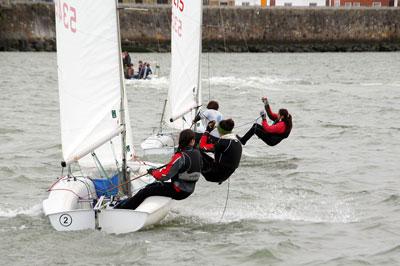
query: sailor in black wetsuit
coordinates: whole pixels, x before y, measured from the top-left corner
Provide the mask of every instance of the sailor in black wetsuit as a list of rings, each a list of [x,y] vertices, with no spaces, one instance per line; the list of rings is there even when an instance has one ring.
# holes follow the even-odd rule
[[[173,156],[167,166],[159,170],[150,169],[149,172],[155,179],[162,182],[156,182],[148,185],[139,191],[132,197],[120,202],[115,208],[120,209],[136,209],[147,197],[154,196],[162,196],[169,197],[176,200],[181,200],[186,198],[194,192],[195,185],[199,178],[202,162],[201,156],[198,150],[193,148],[195,141],[195,136],[193,131],[189,129],[181,131],[179,138],[179,150]],[[172,182],[163,182],[169,180],[170,178]]]
[[[220,184],[229,178],[234,172],[238,168],[242,152],[242,145],[232,132],[234,125],[234,121],[230,119],[220,121],[217,128],[221,136],[221,138],[215,143],[209,143],[209,132],[213,130],[215,123],[213,121],[209,123],[207,128],[200,141],[199,147],[202,152],[203,163],[203,167],[201,172],[207,181],[212,182],[217,182]],[[214,152],[214,159],[206,154],[205,152]]]
[[[262,110],[261,114],[262,120],[262,125],[255,123],[246,134],[242,137],[236,136],[244,146],[250,138],[254,135],[256,135],[268,145],[270,146],[274,146],[280,143],[284,139],[288,137],[291,131],[292,127],[292,118],[287,109],[280,109],[278,113],[272,112],[271,108],[268,101],[267,97],[263,97],[262,101],[265,105],[266,114]],[[266,119],[266,115],[267,114],[270,119],[274,121],[272,125],[269,125]]]

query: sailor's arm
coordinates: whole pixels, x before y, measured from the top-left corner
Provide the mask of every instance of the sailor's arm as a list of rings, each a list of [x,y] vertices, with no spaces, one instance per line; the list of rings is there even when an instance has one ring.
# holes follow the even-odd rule
[[[210,133],[214,128],[216,123],[214,122],[216,121],[210,121],[207,126],[206,130],[202,136],[199,143],[199,148],[205,151],[214,151],[215,149],[215,145],[211,143],[208,143]]]
[[[182,158],[182,154],[178,152],[172,156],[171,161],[163,168],[159,170],[157,170],[151,171],[151,175],[156,179],[160,181],[166,181],[170,179],[177,174],[178,174],[179,170],[181,167],[183,162]]]
[[[203,113],[202,115],[202,110],[199,110],[196,115],[192,122],[195,123],[201,120]]]
[[[278,118],[278,115],[276,113],[272,112],[272,110],[269,104],[268,98],[266,97],[262,97],[262,101],[264,104],[265,110],[269,118],[274,121]]]
[[[215,145],[211,143],[208,143],[209,134],[210,133],[206,131],[202,136],[199,143],[199,147],[201,150],[208,151],[214,151],[215,147]]]

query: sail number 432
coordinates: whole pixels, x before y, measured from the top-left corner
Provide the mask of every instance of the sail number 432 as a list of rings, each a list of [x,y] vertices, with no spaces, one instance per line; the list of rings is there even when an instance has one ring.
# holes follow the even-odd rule
[[[184,9],[185,4],[184,6],[184,1],[182,0],[173,0],[173,2],[174,6],[180,10],[182,13]]]
[[[172,30],[176,32],[180,38],[182,35],[182,27],[183,27],[181,19],[177,16],[172,13]],[[173,0],[173,4],[179,11],[183,13],[185,5],[183,0]]]
[[[55,0],[55,12],[56,18],[60,21],[61,21],[65,28],[65,29],[69,29],[72,33],[75,33],[77,29],[77,13],[76,8],[70,5],[65,1],[59,0]]]

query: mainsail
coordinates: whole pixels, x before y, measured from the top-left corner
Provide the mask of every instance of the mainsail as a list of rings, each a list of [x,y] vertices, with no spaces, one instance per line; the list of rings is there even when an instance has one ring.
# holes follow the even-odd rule
[[[70,162],[78,159],[89,152],[94,151],[102,163],[107,164],[121,159],[121,143],[120,134],[122,129],[120,122],[121,84],[120,53],[117,28],[116,0],[87,0],[83,1],[73,0],[55,0],[56,18],[58,77],[59,87],[62,149],[64,160]],[[125,98],[125,117],[127,134],[126,143],[131,147],[127,158],[133,157],[132,141],[126,97]],[[90,155],[79,161],[87,164],[92,162]],[[112,139],[113,146],[108,145]]]
[[[171,61],[170,84],[167,102],[165,120],[168,126],[178,129],[190,128],[195,113],[194,109],[201,104],[200,66],[201,44],[202,39],[201,35],[202,19],[202,1],[194,1],[174,0],[172,4],[171,43]],[[173,123],[169,122],[172,117],[175,121]],[[178,116],[180,118],[175,120]]]

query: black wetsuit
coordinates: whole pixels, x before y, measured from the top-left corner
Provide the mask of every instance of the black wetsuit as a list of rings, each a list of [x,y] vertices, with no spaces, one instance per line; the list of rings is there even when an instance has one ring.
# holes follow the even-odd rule
[[[245,145],[250,138],[254,135],[258,136],[262,140],[269,146],[274,146],[281,142],[281,141],[289,136],[291,130],[287,130],[287,125],[282,121],[278,121],[278,114],[272,112],[270,105],[266,105],[265,108],[267,112],[269,118],[275,122],[270,126],[264,118],[262,121],[262,125],[255,123],[250,129],[243,137],[239,137],[240,142]]]
[[[242,151],[242,146],[240,142],[235,138],[233,134],[224,135],[214,144],[209,142],[209,134],[206,132],[203,136],[200,142],[200,148],[202,152],[203,163],[203,167],[201,172],[207,181],[212,182],[216,182],[221,183],[228,179],[235,171],[238,167],[241,159]],[[205,153],[208,151],[214,152],[214,159]]]
[[[263,140],[266,144],[270,146],[274,146],[281,142],[283,139],[287,138],[287,135],[283,134],[272,133],[266,132],[263,126],[259,124],[255,123],[245,135],[239,139],[242,144],[245,145],[250,138],[254,135],[258,136],[261,140]]]

